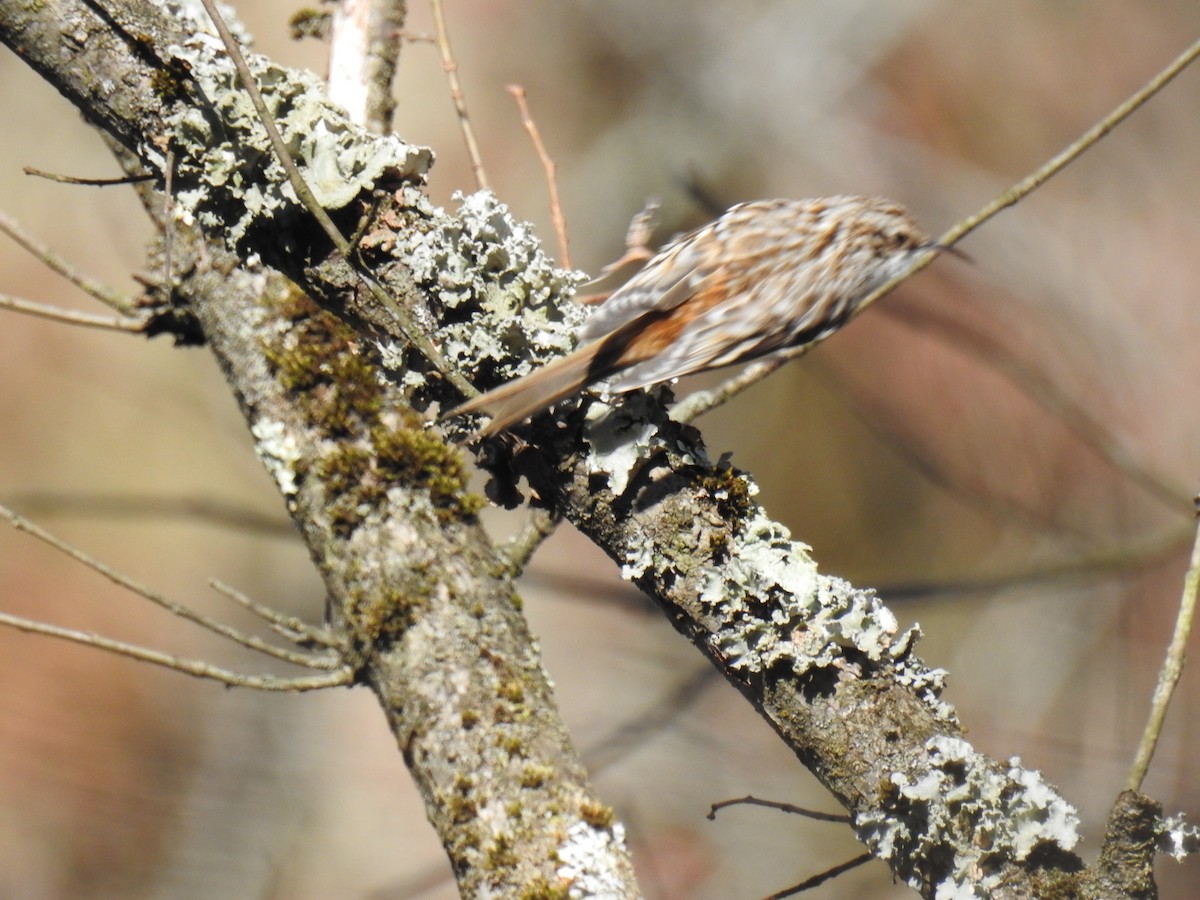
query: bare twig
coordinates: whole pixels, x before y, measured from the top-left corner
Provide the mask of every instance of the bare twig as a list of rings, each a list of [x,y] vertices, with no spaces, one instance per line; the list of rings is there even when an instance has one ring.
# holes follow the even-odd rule
[[[295,526],[280,516],[260,513],[244,505],[201,496],[164,496],[148,493],[60,491],[27,490],[7,492],[6,497],[11,504],[38,515],[61,515],[144,519],[151,517],[202,521],[224,529],[235,529],[255,534],[292,539],[296,536]]]
[[[135,306],[132,300],[112,288],[84,275],[57,252],[25,230],[14,218],[0,211],[0,230],[17,244],[40,260],[43,264],[110,308],[128,316],[134,314]]]
[[[690,394],[671,409],[671,417],[676,421],[686,424],[720,406],[773,373],[787,362],[801,355],[814,345],[808,344],[797,349],[801,352],[780,354],[752,363],[733,376],[725,380],[713,389],[697,391]]]
[[[1061,171],[1115,128],[1175,78],[1200,55],[1200,41],[1197,41],[1140,89],[1037,170],[999,195],[976,213],[953,225],[936,242],[940,248],[950,248],[1004,209],[1014,205]],[[757,363],[693,401],[691,396],[677,406],[679,421],[689,421],[734,397],[774,371],[782,364],[803,354],[813,344],[807,344],[790,351],[785,351],[768,361]],[[930,265],[939,253],[936,249],[916,258],[910,267],[876,289],[860,303],[860,310],[894,290],[898,285]]]
[[[562,268],[571,269],[568,232],[559,194],[557,178],[557,166],[547,150],[529,108],[525,89],[521,85],[509,84],[506,89],[515,99],[521,115],[522,123],[530,137],[544,170],[549,196],[550,210],[559,249],[559,260]]]
[[[842,824],[850,824],[850,817],[843,814],[833,814],[808,809],[779,801],[766,800],[747,795],[748,796],[718,802],[711,805],[707,820],[714,821],[719,810],[736,805],[753,805],[778,810],[818,821]],[[827,881],[874,858],[870,853],[865,853],[847,862],[826,870],[798,884],[779,892],[769,895],[766,900],[789,897],[810,890]]]
[[[146,322],[141,319],[116,316],[106,316],[65,309],[18,298],[5,294],[0,294],[0,308],[72,325],[129,333],[142,333],[146,327]]]
[[[263,126],[293,189],[303,205],[316,220],[342,257],[379,303],[391,312],[404,336],[436,369],[467,398],[477,396],[478,392],[462,375],[448,366],[440,352],[406,309],[389,294],[370,273],[356,263],[352,246],[313,195],[282,139],[235,39],[217,10],[213,0],[201,0],[220,37]]]
[[[779,801],[774,801],[757,798],[751,795],[744,797],[722,801],[712,804],[707,817],[710,821],[715,820],[717,812],[725,808],[736,805],[755,805],[778,810],[819,821],[832,822],[844,824],[849,823],[849,817],[843,814],[832,814],[812,810]]]
[[[172,600],[120,573],[70,544],[60,539],[0,503],[0,518],[7,519],[14,528],[32,536],[101,575],[116,584],[140,596],[170,613],[186,620],[244,647],[292,664],[321,668],[331,668],[325,659],[314,660],[312,656],[272,645],[254,636],[244,633]]]
[[[874,857],[868,852],[839,865],[826,870],[790,888],[767,896],[764,900],[780,900],[812,889],[837,876],[871,861]]]
[[[290,184],[305,207],[314,217],[335,246],[345,255],[349,256],[350,248],[348,242],[312,193],[286,145],[258,89],[256,81],[230,30],[216,8],[214,0],[201,0],[229,55],[244,89],[247,93],[266,132],[278,159],[285,171]]]
[[[1004,192],[974,215],[955,224],[938,239],[938,244],[949,247],[953,245],[1003,210],[1015,204],[1061,171],[1098,142],[1167,85],[1200,55],[1200,39],[1199,39],[1136,92],[1040,168]],[[933,258],[932,254],[917,264],[916,269],[924,268]],[[880,293],[891,289],[886,284]]]
[[[132,184],[150,181],[156,177],[152,174],[130,175],[111,178],[83,178],[48,172],[32,167],[27,166],[22,169],[24,174],[68,185],[105,187]]]
[[[212,680],[231,686],[276,692],[302,692],[352,684],[355,672],[347,666],[317,675],[298,677],[251,676],[225,669],[197,659],[176,656],[136,645],[103,637],[92,633],[51,625],[0,612],[0,625],[25,632],[64,640],[156,665],[196,677]]]
[[[441,0],[430,0],[436,26],[437,38],[436,42],[441,56],[442,67],[446,75],[452,100],[454,104],[478,189],[483,190],[490,189],[480,152],[469,118],[464,94],[458,76],[458,64],[453,54]]]
[[[541,545],[556,529],[561,520],[560,516],[549,510],[539,508],[531,511],[523,529],[507,543],[503,549],[503,553],[507,557],[510,569],[514,577],[522,572],[535,552]]]
[[[1134,542],[1101,549],[1095,552],[1022,570],[1009,570],[1000,574],[968,579],[931,582],[913,582],[877,586],[878,593],[890,602],[919,598],[923,599],[979,593],[988,593],[1016,586],[1042,584],[1066,580],[1134,573],[1147,570],[1175,556],[1181,547],[1189,543],[1192,535],[1189,529],[1169,528],[1160,533]]]
[[[342,646],[341,642],[327,630],[313,626],[300,619],[283,613],[271,607],[261,604],[239,591],[217,579],[210,579],[209,585],[216,591],[260,618],[275,631],[295,644],[307,646],[317,646],[331,649],[340,650]]]
[[[1192,632],[1200,580],[1200,516],[1198,526],[1173,635],[1162,666],[1153,696],[1149,718],[1133,765],[1126,783],[1126,789],[1133,791],[1140,791],[1158,742],[1174,690],[1181,676],[1186,656],[1186,648]],[[1196,505],[1200,508],[1200,497]]]

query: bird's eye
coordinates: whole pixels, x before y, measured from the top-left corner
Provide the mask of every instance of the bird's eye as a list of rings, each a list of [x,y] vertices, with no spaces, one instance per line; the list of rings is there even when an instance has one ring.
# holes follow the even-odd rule
[[[907,241],[906,236],[901,232],[888,232],[882,229],[878,229],[874,234],[876,241],[881,245],[888,246],[895,249],[899,248],[905,245]]]

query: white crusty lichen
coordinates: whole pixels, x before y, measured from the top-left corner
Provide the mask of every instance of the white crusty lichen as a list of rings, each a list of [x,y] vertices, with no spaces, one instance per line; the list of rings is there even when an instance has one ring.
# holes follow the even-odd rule
[[[1170,856],[1177,861],[1181,861],[1190,855],[1200,852],[1200,828],[1194,825],[1188,824],[1182,814],[1176,814],[1163,819],[1159,834],[1158,849]]]
[[[1049,843],[1069,852],[1079,840],[1077,812],[1036,771],[1023,768],[1018,758],[1010,759],[1006,768],[1000,768],[960,738],[942,735],[927,741],[928,764],[919,779],[898,771],[890,776],[891,795],[883,808],[858,815],[853,824],[861,839],[878,858],[893,861],[894,870],[913,887],[922,887],[936,877],[934,897],[947,899],[986,897],[1000,883],[1007,863],[1024,861],[1036,848]]]
[[[251,430],[256,443],[256,453],[274,479],[285,498],[292,498],[297,492],[296,467],[302,455],[296,442],[285,423],[267,418],[260,418],[252,424]]]
[[[184,43],[167,49],[207,101],[205,106],[178,109],[166,119],[175,160],[176,217],[224,234],[229,245],[235,247],[249,231],[301,213],[299,203],[247,93],[241,87],[223,44],[212,34],[198,31]],[[320,206],[337,210],[380,183],[423,177],[433,159],[431,150],[405,143],[394,135],[374,136],[353,124],[342,110],[327,99],[322,82],[310,72],[281,67],[256,54],[244,55],[284,142]],[[146,145],[143,154],[165,166],[164,152],[155,145]]]
[[[572,898],[623,898],[628,896],[628,884],[621,862],[626,856],[623,825],[617,823],[608,828],[597,828],[585,822],[577,822],[569,828],[556,853],[561,864],[557,870],[558,876],[568,882],[568,896]]]
[[[726,564],[709,570],[700,594],[700,602],[718,614],[723,621],[718,647],[732,668],[758,672],[768,668],[777,650],[792,646],[796,628],[812,616],[818,604],[819,579],[807,546],[793,541],[787,529],[757,510],[737,537],[738,546]]]

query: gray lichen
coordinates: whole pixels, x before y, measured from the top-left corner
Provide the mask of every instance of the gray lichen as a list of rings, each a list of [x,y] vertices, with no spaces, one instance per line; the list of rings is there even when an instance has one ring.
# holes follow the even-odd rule
[[[467,195],[455,194],[460,206],[455,216],[431,205],[422,197],[411,198],[414,210],[426,219],[425,226],[402,235],[394,253],[407,264],[417,285],[440,305],[445,322],[439,333],[443,355],[470,377],[480,374],[495,384],[521,375],[573,348],[576,328],[587,317],[583,307],[565,299],[586,276],[557,268],[544,251],[531,225],[514,219],[507,208],[488,190]]]
[[[210,232],[223,232],[232,249],[250,232],[300,213],[299,203],[248,96],[241,87],[223,44],[212,34],[197,33],[184,43],[169,48],[172,59],[184,69],[207,105],[180,108],[167,118],[170,146],[175,150],[176,215],[185,222],[194,221]],[[394,135],[372,137],[348,120],[344,112],[326,98],[320,80],[312,73],[277,66],[264,57],[247,52],[246,59],[284,141],[321,207],[336,211],[379,183],[423,178],[433,158],[430,149],[407,144]],[[159,147],[145,146],[144,155],[165,165],[165,155]]]
[[[926,884],[929,871],[951,870],[933,889],[938,900],[984,897],[1001,882],[1005,863],[1025,861],[1036,848],[1049,843],[1068,851],[1078,843],[1078,818],[1074,809],[1035,771],[1023,768],[1017,758],[1010,759],[1006,769],[998,769],[992,761],[975,751],[967,741],[943,735],[931,738],[926,745],[930,764],[924,775],[915,780],[901,771],[891,774],[891,798],[884,808],[859,815],[853,823],[860,837],[877,857],[891,861],[897,872],[916,888]]]
[[[895,616],[872,592],[857,589],[838,578],[820,575],[806,545],[792,540],[788,530],[758,510],[739,536],[739,547],[725,566],[710,568],[699,599],[708,608],[717,611],[723,623],[718,648],[731,667],[755,673],[788,670],[801,677],[815,669],[851,666],[857,656],[873,662],[905,662],[910,682],[921,687],[921,694],[938,715],[952,721],[952,709],[936,698],[943,686],[942,672],[924,668],[910,656],[917,629],[900,630]]]

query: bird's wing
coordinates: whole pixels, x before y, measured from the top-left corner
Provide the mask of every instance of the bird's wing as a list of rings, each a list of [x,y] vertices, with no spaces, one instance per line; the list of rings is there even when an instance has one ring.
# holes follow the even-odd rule
[[[726,304],[710,310],[681,328],[676,339],[665,346],[657,353],[620,371],[608,381],[609,388],[615,392],[629,391],[697,372],[760,356],[779,348],[777,336],[760,330],[744,328]]]
[[[687,307],[679,307],[665,315],[653,312],[644,317],[659,319],[645,332],[665,335],[656,346],[646,348],[646,352],[630,353],[629,364],[609,381],[610,389],[620,393],[704,370],[756,359],[798,343],[819,340],[838,325],[822,321],[825,311],[814,297],[818,287],[812,265],[802,264],[765,282],[742,277],[729,278],[730,272],[717,270],[698,282]],[[630,343],[637,349],[637,338]]]
[[[579,333],[580,343],[587,343],[603,338],[647,313],[673,309],[693,295],[708,273],[704,257],[689,240],[689,236],[679,239],[604,301],[584,324]]]

